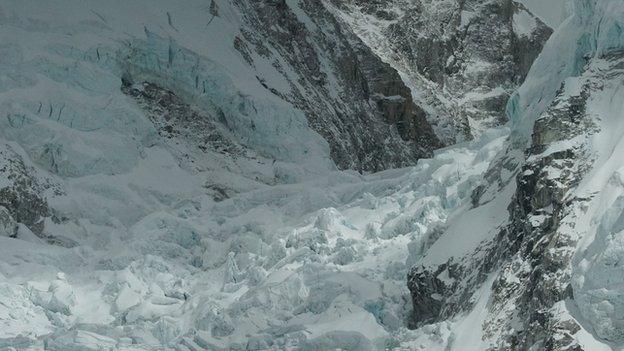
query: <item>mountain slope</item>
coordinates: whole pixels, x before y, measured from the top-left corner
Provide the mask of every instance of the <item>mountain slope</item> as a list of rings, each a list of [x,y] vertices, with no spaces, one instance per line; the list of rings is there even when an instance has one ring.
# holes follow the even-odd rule
[[[336,13],[381,57],[397,69],[414,92],[416,103],[423,107],[438,136],[448,145],[477,136],[488,128],[506,123],[505,106],[510,95],[523,81],[533,61],[552,32],[549,28],[522,5],[512,0],[430,1],[351,1],[333,0],[332,4]]]
[[[507,0],[389,2],[285,0],[245,1],[34,1],[0,3],[0,182],[0,350],[328,350],[609,350],[622,348],[621,239],[621,133],[623,10],[618,0],[575,0],[575,14],[545,42],[551,31],[522,6]]]
[[[414,314],[416,324],[455,317],[467,308],[484,308],[471,300],[476,293],[487,300],[486,313],[481,313],[477,322],[482,326],[482,345],[476,349],[608,350],[621,348],[621,328],[614,316],[620,304],[617,279],[610,275],[620,265],[611,260],[619,255],[617,219],[619,186],[620,103],[622,80],[622,38],[617,29],[621,26],[621,5],[616,2],[594,1],[576,1],[574,14],[551,39],[533,67],[526,81],[511,100],[509,108],[512,119],[512,134],[508,148],[491,170],[490,184],[475,193],[474,209],[459,218],[428,252],[426,257],[410,274],[410,287],[415,303],[429,303],[437,307],[428,314]],[[497,214],[498,220],[483,228],[463,226],[465,218],[493,203],[509,207],[509,212]],[[443,246],[463,236],[482,236],[474,245],[448,255]],[[447,270],[452,279],[441,280],[439,274]],[[462,341],[459,337],[450,343],[461,349]],[[432,292],[444,297],[430,301]]]

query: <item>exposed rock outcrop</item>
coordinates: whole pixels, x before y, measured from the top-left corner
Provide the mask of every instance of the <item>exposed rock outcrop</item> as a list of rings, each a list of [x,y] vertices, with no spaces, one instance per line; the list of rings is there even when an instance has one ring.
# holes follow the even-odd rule
[[[531,13],[522,5],[511,0],[462,0],[441,2],[428,0],[414,1],[395,0],[390,2],[382,1],[331,0],[337,14],[385,60],[399,70],[418,97],[416,103],[424,109],[437,134],[446,145],[479,135],[485,129],[506,122],[505,107],[510,95],[523,80],[552,30]]]
[[[0,149],[0,178],[3,179],[0,183],[0,221],[4,230],[0,229],[4,235],[13,236],[17,235],[17,223],[23,224],[36,234],[41,235],[44,225],[44,219],[50,216],[51,212],[46,201],[42,196],[44,191],[52,186],[51,184],[43,185],[39,183],[39,178],[34,174],[35,170],[31,167],[26,166],[21,156],[17,153],[8,145],[4,144]]]
[[[255,60],[268,60],[288,80],[290,87],[290,92],[280,92],[259,74],[258,78],[266,88],[303,110],[308,118],[310,126],[329,142],[332,158],[341,169],[353,168],[362,171],[374,171],[413,164],[418,158],[430,156],[431,151],[441,146],[425,116],[425,112],[413,103],[410,89],[405,86],[396,70],[379,59],[359,38],[343,27],[327,9],[318,1],[289,2],[277,0],[264,2],[235,1],[236,5],[245,13],[246,22],[253,30],[242,28],[243,37],[237,37],[234,45],[252,67]]]
[[[18,225],[9,212],[4,206],[0,206],[0,236],[14,237],[17,235]]]

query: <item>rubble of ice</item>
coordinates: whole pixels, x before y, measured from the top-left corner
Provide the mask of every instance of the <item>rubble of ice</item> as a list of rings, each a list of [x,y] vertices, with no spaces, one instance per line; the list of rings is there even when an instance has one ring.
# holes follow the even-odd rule
[[[438,151],[432,159],[422,160],[413,167],[367,175],[336,171],[329,160],[327,144],[306,126],[305,117],[244,78],[250,73],[223,43],[206,38],[222,35],[232,39],[237,29],[218,19],[205,28],[206,2],[189,0],[173,7],[166,1],[68,1],[75,13],[58,13],[60,1],[11,0],[0,5],[0,105],[6,116],[0,119],[0,155],[11,153],[24,160],[24,172],[40,181],[58,221],[47,220],[44,233],[35,234],[0,206],[0,350],[265,350],[342,348],[348,350],[404,349],[443,350],[450,344],[476,340],[469,327],[482,320],[479,309],[487,304],[489,284],[475,294],[476,308],[462,319],[437,323],[410,332],[406,327],[411,304],[406,285],[406,270],[429,250],[428,261],[475,242],[448,242],[457,236],[448,235],[434,245],[441,232],[457,233],[465,227],[489,226],[487,212],[507,211],[498,201],[473,211],[470,196],[509,137],[507,127],[484,132],[479,139]],[[603,161],[596,172],[599,181],[581,191],[603,193],[587,221],[598,228],[576,260],[573,286],[579,302],[577,317],[590,325],[598,337],[621,345],[624,304],[619,273],[624,244],[621,231],[622,186],[619,153],[621,105],[611,111],[597,110],[613,123],[596,143]],[[126,70],[131,76],[153,80],[195,102],[192,89],[200,80],[211,87],[210,103],[201,108],[225,110],[232,138],[256,151],[252,156],[233,160],[217,152],[202,154],[165,142],[137,104],[120,91],[120,57],[128,58]],[[509,106],[514,130],[529,133],[531,123],[548,104],[561,82],[579,69],[577,63],[587,52],[600,53],[621,45],[623,37],[617,15],[600,22],[601,31],[586,33],[590,16],[571,18],[546,49],[560,56],[556,61],[541,57],[529,77],[540,77],[526,83]],[[615,12],[614,1],[578,1],[588,11]],[[201,170],[179,160],[182,153],[217,165]],[[233,191],[217,200],[205,190],[217,183]],[[571,31],[580,35],[581,43],[564,40]],[[51,245],[41,238],[55,238],[64,245]],[[613,98],[622,102],[621,87]],[[185,25],[185,32],[168,28]],[[171,10],[157,14],[153,8]]]

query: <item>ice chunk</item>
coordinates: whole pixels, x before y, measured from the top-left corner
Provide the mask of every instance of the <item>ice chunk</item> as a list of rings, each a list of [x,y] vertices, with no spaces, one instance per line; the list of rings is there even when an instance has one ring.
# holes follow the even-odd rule
[[[315,223],[315,227],[327,231],[334,230],[337,226],[344,223],[344,219],[340,213],[334,208],[329,208],[325,209],[322,209],[319,213]]]
[[[141,295],[137,292],[130,288],[130,287],[126,285],[121,288],[115,301],[115,305],[118,310],[122,311],[134,306],[138,305],[141,301]]]
[[[227,257],[224,276],[224,284],[235,284],[241,281],[241,273],[239,269],[236,261],[234,252],[229,252]]]
[[[48,333],[52,331],[52,326],[50,322],[46,317],[44,309],[36,303],[30,300],[31,293],[30,289],[4,282],[0,282],[0,340],[19,336],[35,338]],[[1,275],[0,279],[4,280]]]
[[[162,316],[156,323],[152,329],[152,335],[160,341],[164,345],[168,344],[169,342],[173,340],[181,334],[181,327],[179,324],[179,320],[168,316]]]
[[[49,310],[67,315],[71,315],[74,307],[76,304],[76,297],[73,289],[68,282],[64,273],[58,273],[57,278],[50,285],[48,290],[51,294],[50,300],[47,306]]]
[[[201,330],[209,331],[213,337],[222,337],[230,335],[234,332],[235,328],[230,319],[221,307],[220,307],[210,302],[201,308],[203,309],[196,321],[197,328]]]

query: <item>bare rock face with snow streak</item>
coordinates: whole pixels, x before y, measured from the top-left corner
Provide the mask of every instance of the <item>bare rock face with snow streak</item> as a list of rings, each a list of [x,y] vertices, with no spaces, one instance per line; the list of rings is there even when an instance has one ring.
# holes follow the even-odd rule
[[[22,157],[6,144],[0,148],[0,173],[4,179],[0,188],[0,213],[4,236],[17,236],[17,223],[21,223],[37,234],[42,234],[45,218],[51,216],[51,212],[43,194],[49,189],[54,190],[54,184],[42,182],[34,168],[26,165]],[[54,150],[49,150],[51,158]]]
[[[521,4],[511,0],[423,1],[354,1],[332,0],[336,13],[386,61],[398,69],[417,96],[416,103],[425,110],[438,136],[447,144],[475,137],[488,128],[506,122],[505,109],[509,97],[518,85],[522,83],[532,63],[553,31]]]
[[[414,163],[420,157],[431,156],[431,151],[441,146],[432,130],[423,110],[413,103],[411,91],[407,88],[394,68],[380,60],[359,38],[343,27],[319,1],[301,1],[294,7],[291,2],[278,0],[262,2],[236,1],[248,25],[242,29],[242,36],[236,38],[235,47],[248,58],[249,65],[254,66],[254,59],[245,52],[256,51],[265,59],[271,61],[277,71],[284,75],[290,86],[290,92],[280,93],[260,73],[257,78],[263,86],[304,111],[311,127],[328,141],[332,157],[339,168],[363,171],[377,171],[391,167],[399,167]]]
[[[16,237],[18,228],[17,222],[13,218],[9,212],[5,207],[0,207],[0,235],[5,236],[12,237]]]

